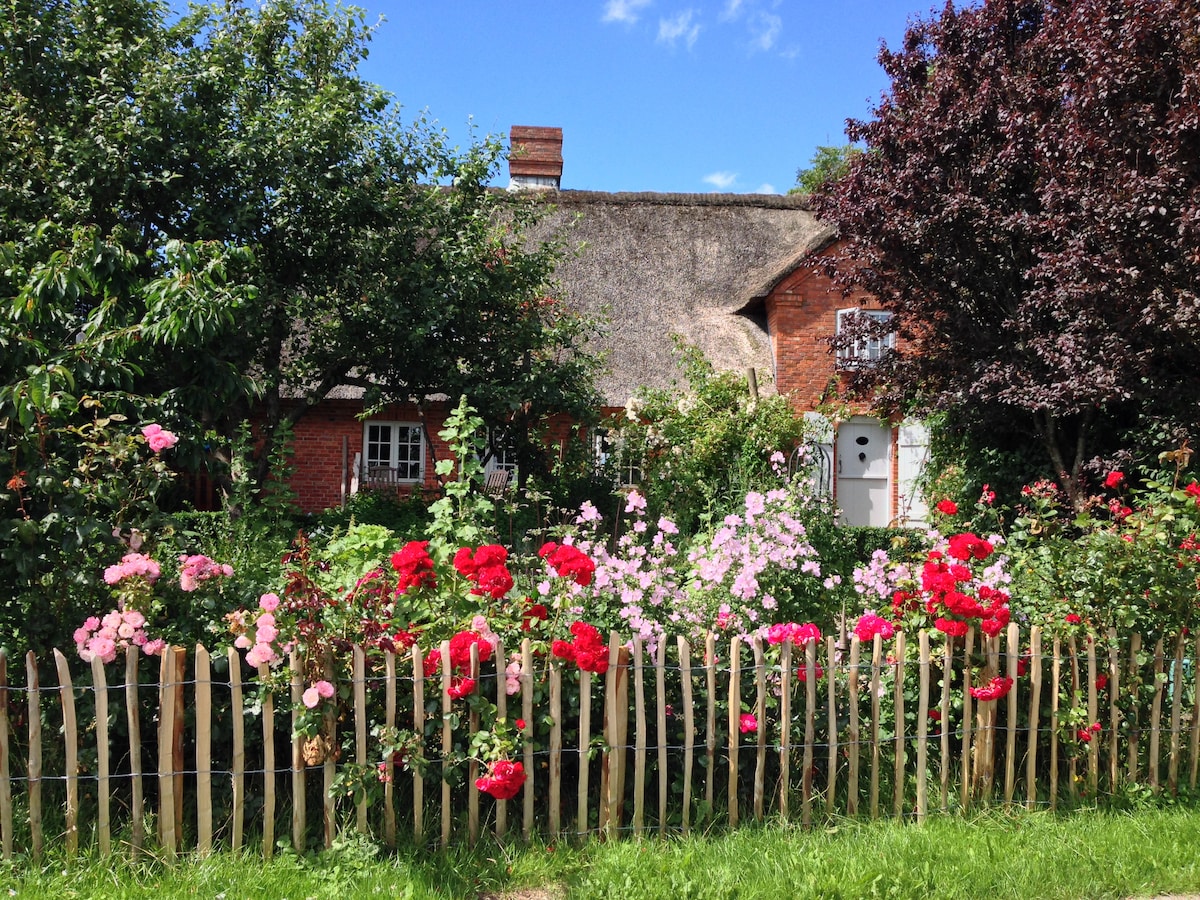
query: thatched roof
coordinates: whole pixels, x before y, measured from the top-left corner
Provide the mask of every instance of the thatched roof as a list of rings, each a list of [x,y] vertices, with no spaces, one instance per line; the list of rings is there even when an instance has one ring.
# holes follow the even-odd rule
[[[833,231],[814,217],[804,199],[796,196],[723,194],[604,193],[580,191],[546,191],[542,196],[554,209],[537,231],[556,234],[577,250],[561,263],[556,274],[569,304],[582,312],[603,317],[609,325],[597,348],[608,353],[608,371],[597,384],[607,404],[620,407],[640,386],[665,387],[682,378],[673,355],[672,333],[699,347],[717,368],[743,372],[753,367],[763,383],[773,374],[770,345],[759,301],[807,255],[829,241]]]

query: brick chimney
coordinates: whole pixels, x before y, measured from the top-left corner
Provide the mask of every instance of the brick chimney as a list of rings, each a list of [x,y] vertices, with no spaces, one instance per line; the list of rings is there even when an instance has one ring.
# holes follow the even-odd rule
[[[562,128],[513,125],[510,131],[510,153],[509,158],[510,190],[533,189],[559,190],[563,168],[562,145]]]

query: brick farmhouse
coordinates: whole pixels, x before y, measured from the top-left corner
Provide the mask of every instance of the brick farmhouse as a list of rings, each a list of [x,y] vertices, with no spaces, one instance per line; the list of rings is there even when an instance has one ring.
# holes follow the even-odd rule
[[[639,387],[668,387],[682,379],[673,350],[673,334],[698,347],[717,368],[754,373],[761,391],[778,391],[824,428],[830,486],[847,523],[881,525],[919,522],[926,511],[913,485],[925,452],[926,438],[919,423],[881,422],[844,406],[838,421],[816,419],[838,391],[846,365],[868,363],[888,341],[860,342],[848,355],[834,356],[829,341],[849,310],[872,311],[871,298],[845,296],[825,274],[825,257],[836,247],[836,234],[812,214],[804,198],[795,196],[727,194],[609,193],[562,190],[562,130],[516,126],[511,130],[510,189],[538,190],[549,209],[534,238],[558,236],[573,248],[555,273],[564,301],[608,324],[593,350],[607,355],[607,370],[597,382],[608,412],[620,411]],[[446,409],[435,404],[421,430],[413,410],[398,405],[364,422],[357,393],[343,388],[302,418],[294,431],[294,487],[304,510],[335,506],[356,490],[382,486],[402,492],[436,487],[431,460],[448,454],[435,435]]]

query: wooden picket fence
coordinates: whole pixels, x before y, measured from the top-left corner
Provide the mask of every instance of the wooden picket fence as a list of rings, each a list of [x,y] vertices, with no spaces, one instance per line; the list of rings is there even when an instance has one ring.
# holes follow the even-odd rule
[[[441,674],[425,677],[422,654],[370,656],[354,647],[338,716],[330,704],[323,723],[331,752],[315,762],[303,738],[287,737],[287,712],[275,709],[279,698],[259,688],[234,649],[216,659],[201,645],[190,654],[172,647],[158,660],[157,681],[141,683],[146,658],[125,656],[123,682],[113,684],[99,660],[75,676],[64,653],[52,654],[57,686],[42,686],[35,655],[26,656],[24,684],[12,683],[9,661],[0,652],[0,852],[9,859],[17,839],[38,859],[50,841],[74,854],[83,834],[105,854],[120,845],[170,854],[259,844],[267,857],[288,827],[294,847],[333,841],[340,826],[372,833],[392,846],[407,833],[417,842],[477,841],[487,829],[498,838],[683,832],[715,822],[727,827],[770,816],[804,823],[832,814],[912,817],[994,803],[1053,808],[1065,801],[1120,791],[1131,783],[1176,792],[1182,775],[1194,789],[1200,760],[1200,717],[1194,714],[1200,687],[1200,638],[1161,637],[1143,647],[1141,635],[1045,640],[1037,627],[1023,635],[1014,623],[1001,638],[975,634],[953,642],[934,632],[861,642],[854,636],[797,649],[709,637],[698,647],[680,638],[648,649],[610,635],[610,668],[602,677],[546,664],[523,641],[520,694],[506,694],[503,648],[475,675],[499,716],[525,720],[528,736],[518,756],[530,776],[517,799],[495,802],[474,787],[481,764],[463,760],[464,779],[443,778],[437,766],[405,773],[392,758],[380,764],[381,799],[348,799],[339,793],[339,772],[352,764],[373,773],[380,754],[373,727],[411,727],[444,760],[480,727],[479,716],[452,698],[448,645],[443,644]],[[974,701],[967,688],[995,675],[1012,677],[1017,686],[999,701]],[[291,716],[301,714],[301,661],[290,660]],[[745,713],[755,716],[757,728],[743,730]],[[309,799],[321,806],[309,827]]]

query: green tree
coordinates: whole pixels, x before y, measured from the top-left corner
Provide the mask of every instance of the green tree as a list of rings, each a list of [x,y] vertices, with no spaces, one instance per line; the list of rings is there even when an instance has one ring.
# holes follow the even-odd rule
[[[6,18],[7,39],[0,69],[0,119],[8,140],[0,150],[0,227],[11,240],[40,220],[95,227],[100,235],[139,257],[143,274],[153,276],[165,240],[204,241],[253,251],[243,278],[256,286],[231,329],[213,347],[222,366],[178,343],[165,363],[144,370],[142,388],[153,395],[168,391],[198,429],[230,435],[255,405],[266,447],[262,460],[300,418],[339,384],[363,388],[369,404],[464,394],[490,423],[506,425],[534,457],[530,437],[541,419],[554,412],[580,413],[594,405],[589,356],[574,352],[589,327],[552,302],[551,274],[561,251],[556,245],[526,243],[522,231],[544,205],[487,187],[501,160],[502,144],[488,137],[460,151],[422,117],[405,126],[394,99],[356,73],[372,35],[361,14],[316,0],[281,0],[249,9],[241,3],[197,7],[168,25],[164,5],[144,0],[106,0],[82,5],[30,0]],[[212,377],[230,370],[254,374],[258,392],[239,392],[248,382],[212,384]]]
[[[797,170],[797,183],[791,192],[806,195],[812,194],[830,182],[835,182],[846,174],[853,159],[862,153],[861,149],[852,144],[837,146],[818,146],[810,161],[810,166]]]
[[[545,415],[591,406],[590,358],[573,350],[589,327],[549,300],[559,247],[525,242],[523,230],[541,204],[486,187],[503,153],[498,139],[483,139],[460,151],[423,118],[404,125],[394,99],[357,75],[372,32],[359,12],[312,0],[202,6],[171,22],[166,5],[152,0],[19,0],[5,10],[0,51],[0,448],[0,530],[23,539],[0,550],[0,580],[24,597],[47,598],[91,564],[86,554],[119,553],[110,532],[134,516],[134,507],[78,469],[84,458],[80,429],[91,429],[92,457],[127,457],[126,436],[155,420],[186,437],[169,455],[175,467],[227,464],[231,439],[251,416],[263,441],[254,478],[263,485],[291,426],[338,385],[359,385],[370,404],[463,393],[487,420],[531,438]],[[168,478],[137,492],[137,516],[151,520]]]

